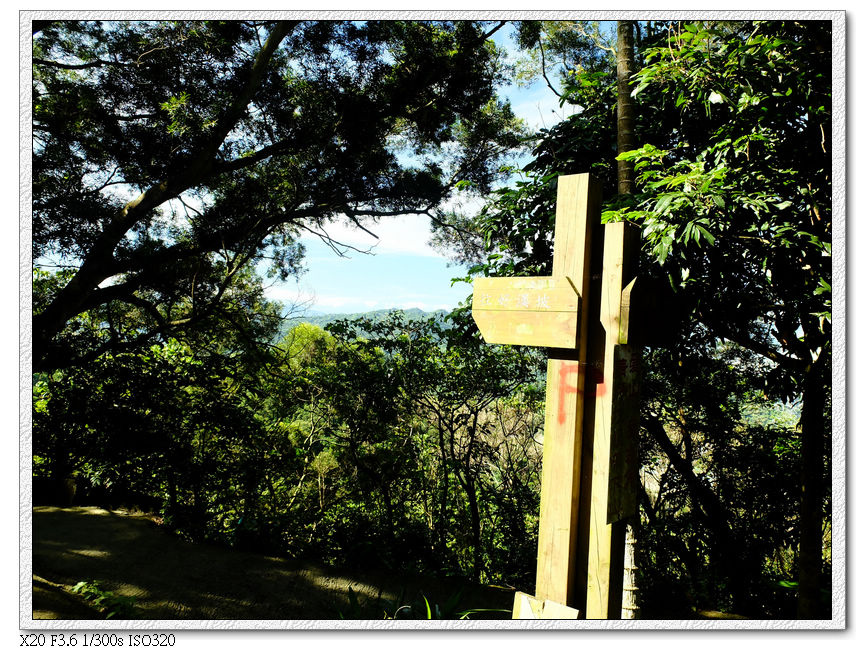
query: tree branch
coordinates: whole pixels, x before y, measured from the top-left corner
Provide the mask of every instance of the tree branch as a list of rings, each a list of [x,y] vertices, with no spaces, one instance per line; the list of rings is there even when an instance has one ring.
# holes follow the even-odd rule
[[[546,69],[544,48],[541,37],[540,39],[539,37],[538,42],[541,59],[541,69],[542,75],[546,83],[552,92],[557,96],[561,98],[562,94],[557,90],[553,86],[547,75]]]
[[[746,334],[734,331],[725,323],[715,320],[698,310],[697,315],[698,321],[704,325],[712,332],[768,359],[789,370],[798,371],[802,369],[803,360],[787,356],[772,348],[768,345],[755,340]]]
[[[652,415],[643,422],[646,429],[668,458],[673,466],[688,486],[690,492],[694,499],[700,506],[699,511],[712,528],[718,530],[727,530],[729,526],[729,514],[716,496],[694,472],[692,465],[678,453],[673,443],[668,436],[661,420],[656,416]]]
[[[263,79],[270,61],[279,45],[299,21],[281,21],[272,31],[256,57],[243,87],[217,122],[217,126],[196,153],[184,166],[183,172],[153,185],[140,195],[127,203],[114,219],[109,222],[94,243],[78,271],[60,291],[50,305],[33,319],[34,362],[52,339],[74,315],[82,311],[82,305],[101,282],[110,276],[111,261],[116,246],[137,222],[157,206],[199,183],[212,172],[216,153],[227,135],[239,119]]]
[[[90,62],[78,64],[72,64],[64,63],[38,58],[33,58],[33,65],[42,65],[67,70],[77,70],[88,69],[110,65],[121,66],[128,65],[118,62],[97,59]]]
[[[240,157],[230,161],[214,166],[214,172],[218,174],[236,171],[251,166],[276,154],[291,150],[291,144],[287,141],[281,141],[270,145],[269,145],[249,155]]]
[[[506,25],[510,21],[499,21],[498,25],[497,25],[488,32],[482,36],[482,41],[486,41],[494,34]]]

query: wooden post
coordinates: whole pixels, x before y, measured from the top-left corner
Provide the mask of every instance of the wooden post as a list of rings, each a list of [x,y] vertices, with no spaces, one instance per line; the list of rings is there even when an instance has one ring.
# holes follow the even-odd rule
[[[593,428],[591,490],[591,502],[588,547],[586,618],[595,619],[618,618],[621,613],[624,548],[624,519],[636,513],[636,495],[635,474],[638,470],[636,430],[639,421],[638,392],[639,350],[628,343],[629,332],[621,326],[629,323],[628,302],[623,301],[623,294],[629,297],[636,272],[636,255],[639,245],[639,230],[622,222],[604,226],[604,256],[601,283],[600,321],[604,330],[603,345],[603,390],[596,390]]]
[[[592,234],[599,221],[601,193],[599,182],[587,174],[559,178],[554,244],[553,277],[565,275],[572,278],[580,293],[582,306],[576,350],[550,349],[548,362],[538,550],[536,593],[538,598],[572,606],[579,599],[576,593],[577,561],[576,549],[584,398],[586,384],[588,315],[587,304],[590,299],[590,269]]]

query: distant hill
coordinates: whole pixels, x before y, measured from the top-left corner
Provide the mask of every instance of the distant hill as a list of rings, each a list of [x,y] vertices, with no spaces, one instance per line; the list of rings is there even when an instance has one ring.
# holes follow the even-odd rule
[[[302,323],[308,323],[323,328],[330,323],[340,320],[352,320],[362,318],[370,319],[373,323],[385,320],[392,313],[396,311],[402,311],[408,320],[421,320],[433,317],[441,319],[449,312],[445,310],[437,310],[429,313],[417,308],[403,309],[402,310],[394,308],[364,312],[350,313],[336,313],[326,314],[310,310],[304,314],[289,318],[284,322],[280,334],[280,338],[294,327]]]

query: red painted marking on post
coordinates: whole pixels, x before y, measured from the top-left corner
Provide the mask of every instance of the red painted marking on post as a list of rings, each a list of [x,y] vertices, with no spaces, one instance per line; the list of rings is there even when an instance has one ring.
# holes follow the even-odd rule
[[[566,419],[565,398],[569,393],[578,394],[578,387],[570,385],[567,380],[570,375],[578,372],[580,363],[566,363],[561,366],[559,370],[559,383],[558,406],[558,420],[559,424],[563,424]]]
[[[592,365],[591,370],[591,375],[587,376],[587,380],[591,379],[595,387],[587,389],[587,394],[600,397],[604,395],[606,391],[606,386],[604,380],[604,375],[602,370]]]
[[[561,366],[559,370],[558,413],[558,420],[559,424],[563,424],[566,419],[565,399],[568,394],[583,394],[576,385],[572,385],[568,383],[568,378],[573,374],[577,374],[581,365],[585,371],[591,372],[587,377],[589,384],[586,388],[585,393],[590,396],[601,396],[605,394],[606,390],[603,373],[600,369],[593,366],[587,366],[586,364],[570,363],[566,363]]]

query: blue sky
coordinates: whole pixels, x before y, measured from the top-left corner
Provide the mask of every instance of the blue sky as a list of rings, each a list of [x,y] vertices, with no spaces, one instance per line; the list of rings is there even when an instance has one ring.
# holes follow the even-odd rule
[[[272,284],[266,292],[270,298],[285,303],[287,307],[297,302],[298,307],[326,313],[348,313],[390,308],[419,308],[425,311],[454,308],[471,293],[471,286],[465,283],[450,284],[452,278],[466,275],[467,268],[451,265],[447,259],[427,245],[430,234],[428,218],[412,215],[384,220],[372,228],[378,240],[359,230],[339,224],[327,230],[337,240],[363,250],[372,248],[372,253],[366,254],[348,251],[347,257],[341,258],[314,236],[309,235],[301,239],[307,249],[305,264],[307,271],[297,280]],[[541,80],[526,89],[508,85],[499,92],[510,100],[515,114],[525,120],[532,128],[551,127],[563,117],[557,98]],[[509,34],[501,32],[494,37],[498,44],[511,49]]]
[[[453,308],[471,292],[470,286],[463,282],[451,288],[451,279],[466,272],[460,267],[448,265],[448,261],[425,244],[430,234],[428,220],[424,217],[414,215],[388,219],[370,228],[380,237],[377,241],[364,232],[343,224],[337,224],[327,229],[334,239],[362,250],[372,249],[371,254],[347,250],[342,258],[316,237],[302,238],[306,248],[305,265],[307,270],[297,281],[291,280],[283,284],[274,284],[267,290],[270,297],[290,305],[295,301],[312,310],[328,313],[356,312],[398,307],[406,309],[416,307],[427,311]]]

